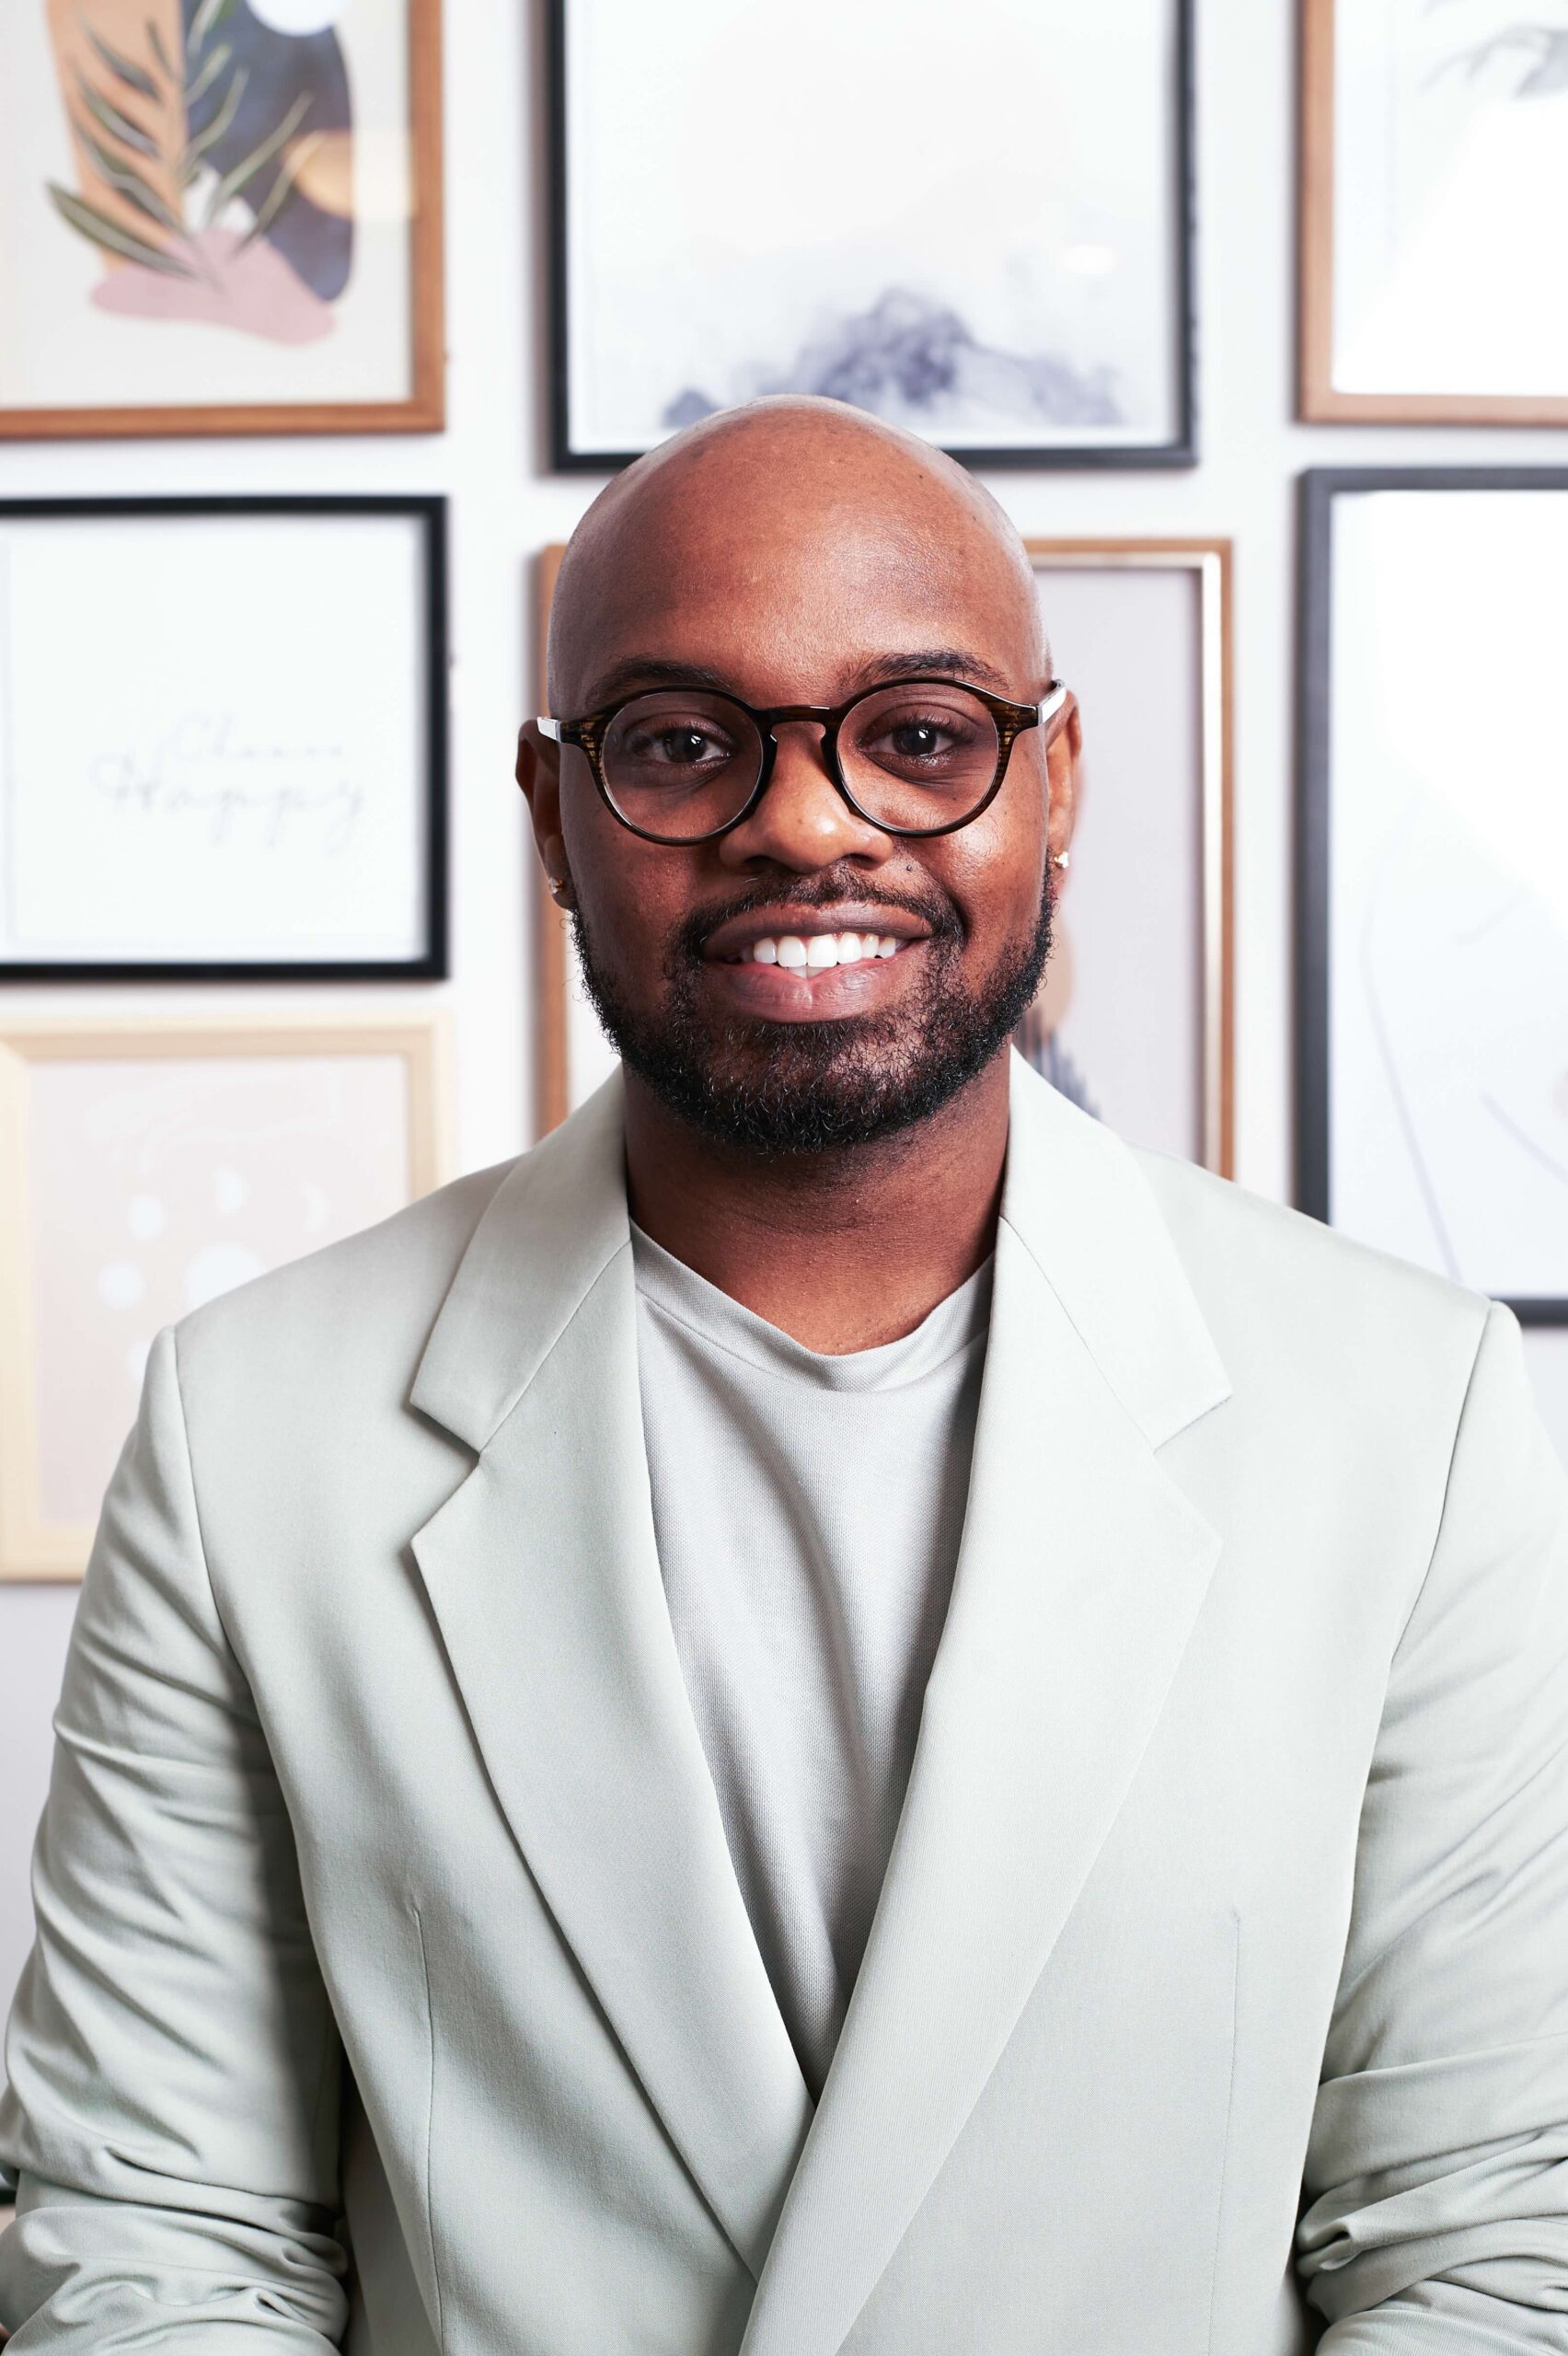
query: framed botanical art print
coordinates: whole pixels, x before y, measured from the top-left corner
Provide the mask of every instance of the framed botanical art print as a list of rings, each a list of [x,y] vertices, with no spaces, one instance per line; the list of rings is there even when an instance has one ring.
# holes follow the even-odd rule
[[[553,51],[554,459],[559,468],[612,468],[709,411],[770,391],[828,394],[893,419],[977,465],[1181,465],[1193,460],[1191,167],[1193,0],[972,0],[960,29],[945,0],[798,0],[761,49],[746,0],[691,0],[661,12],[624,0],[548,0]],[[786,171],[759,165],[768,136],[792,124],[802,160]]]
[[[79,1576],[116,1453],[133,1421],[147,1348],[158,1329],[232,1287],[389,1215],[449,1175],[445,1018],[401,1015],[391,1020],[294,1018],[254,1025],[193,1021],[0,1024],[0,1579]]]
[[[0,146],[0,437],[437,430],[444,415],[440,0],[8,0],[0,13],[0,88],[6,93],[6,135]]]
[[[1309,420],[1568,425],[1568,310],[1560,293],[1568,277],[1568,0],[1303,0],[1301,413]]]
[[[446,678],[444,501],[395,497],[0,502],[0,980],[412,979],[446,972]]]
[[[1361,1240],[1509,1302],[1524,1321],[1568,1324],[1568,730],[1561,694],[1562,616],[1568,612],[1568,468],[1315,471],[1304,479],[1297,1123],[1302,1207]]]
[[[1078,692],[1085,728],[1079,812],[1070,867],[1058,890],[1053,951],[1043,988],[1016,1038],[1020,1050],[1066,1094],[1134,1139],[1229,1172],[1233,1164],[1233,946],[1231,835],[1230,545],[1224,540],[1038,539],[1028,542],[1056,672]],[[613,1068],[614,1059],[584,993],[568,927],[539,876],[536,888],[536,1114],[541,1134],[565,1117]],[[544,682],[544,636],[559,549],[542,557],[538,680]]]

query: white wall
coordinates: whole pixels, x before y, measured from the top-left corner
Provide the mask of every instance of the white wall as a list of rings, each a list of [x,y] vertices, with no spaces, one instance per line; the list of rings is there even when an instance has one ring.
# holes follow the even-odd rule
[[[522,806],[510,775],[513,732],[531,698],[532,550],[566,534],[597,484],[543,473],[544,294],[539,44],[526,0],[446,0],[450,428],[443,438],[0,446],[0,494],[439,489],[453,496],[454,978],[435,989],[455,1016],[459,1166],[480,1166],[525,1142],[531,1095],[526,860]],[[1238,1159],[1243,1184],[1281,1198],[1290,1192],[1293,477],[1310,463],[1568,463],[1568,433],[1304,428],[1292,425],[1294,57],[1291,0],[1200,0],[1199,303],[1201,467],[1192,473],[1008,474],[990,480],[1025,533],[1232,534],[1238,546]],[[47,1776],[48,1726],[75,1590],[0,1590],[0,2005],[29,1941],[25,1861]],[[289,993],[255,989],[0,990],[0,1015],[73,1011],[277,1004]],[[1568,1455],[1568,1331],[1528,1337],[1548,1419]],[[765,116],[758,133],[771,169],[813,169],[793,124],[770,138]],[[1029,95],[1016,94],[1017,136],[1029,136]]]

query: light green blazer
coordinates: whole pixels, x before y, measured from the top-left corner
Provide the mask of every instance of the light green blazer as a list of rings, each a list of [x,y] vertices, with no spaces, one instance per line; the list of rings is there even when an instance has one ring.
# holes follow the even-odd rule
[[[1568,2348],[1568,1487],[1532,1411],[1512,1316],[1173,1161],[1134,1152],[1019,1066],[969,1518],[898,1839],[838,2054],[814,2116],[734,1881],[662,1597],[640,1429],[618,1082],[542,1146],[206,1306],[161,1334],[107,1500],[70,1651],[35,1878],[39,1934],[9,2027],[0,2155],[18,2182],[17,2222],[0,2240],[0,2310],[17,2356],[1481,2356]]]

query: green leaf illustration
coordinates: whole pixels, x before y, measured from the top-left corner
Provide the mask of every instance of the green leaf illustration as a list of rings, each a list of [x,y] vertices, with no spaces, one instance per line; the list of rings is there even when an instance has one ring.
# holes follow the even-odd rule
[[[78,26],[99,58],[121,81],[142,97],[156,101],[159,96],[158,87],[146,73],[123,56],[98,33],[78,12]]]
[[[49,195],[67,223],[89,240],[110,251],[156,271],[190,280],[197,274],[160,248],[145,241],[67,191],[52,182],[47,184]]]
[[[313,100],[308,92],[299,98],[271,133],[238,164],[216,182],[206,208],[205,225],[213,225],[225,206],[294,135]]]
[[[101,177],[147,217],[178,235],[184,231],[184,222],[158,192],[130,163],[115,156],[76,119],[72,125]]]
[[[226,11],[231,0],[202,0],[187,36],[187,54],[193,55],[201,49],[209,32]]]
[[[247,68],[241,67],[235,72],[223,99],[209,124],[186,145],[179,164],[182,179],[188,184],[195,167],[208,149],[224,136],[238,108],[248,76]]]
[[[159,153],[156,141],[115,108],[95,89],[78,72],[75,78],[83,102],[100,127],[120,143],[148,157],[157,159]]]
[[[294,155],[287,158],[266,199],[256,214],[251,225],[235,248],[236,255],[266,233],[294,192],[305,163],[320,144],[322,134],[317,134],[302,143]]]
[[[171,80],[175,78],[175,70],[167,55],[156,21],[149,18],[146,25],[148,41],[156,63],[164,75]]]
[[[232,45],[220,43],[213,52],[193,79],[187,85],[184,92],[187,112],[203,95],[232,57]]]

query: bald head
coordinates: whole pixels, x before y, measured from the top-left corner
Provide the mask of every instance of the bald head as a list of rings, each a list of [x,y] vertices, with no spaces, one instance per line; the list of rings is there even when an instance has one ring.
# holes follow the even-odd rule
[[[824,600],[855,606],[870,574],[949,588],[959,608],[976,600],[1007,612],[1023,667],[1043,677],[1048,671],[1030,560],[1013,524],[989,492],[952,459],[903,430],[839,401],[778,395],[719,413],[671,437],[615,478],[591,506],[572,536],[558,577],[549,621],[548,690],[552,710],[566,716],[588,709],[607,647],[651,626],[655,607],[668,613],[708,597],[721,581],[729,595],[755,591],[760,610],[778,607],[785,575],[812,582]],[[788,633],[796,616],[771,609],[766,627]]]

